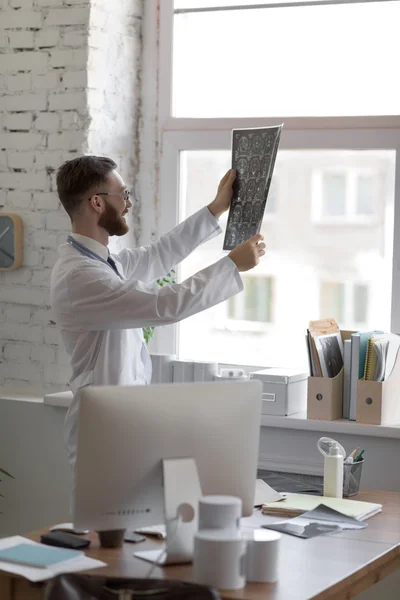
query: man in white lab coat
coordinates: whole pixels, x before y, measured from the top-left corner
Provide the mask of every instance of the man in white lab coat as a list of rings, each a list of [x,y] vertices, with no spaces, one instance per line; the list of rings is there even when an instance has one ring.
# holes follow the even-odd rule
[[[69,384],[75,396],[65,420],[65,437],[70,465],[75,465],[79,391],[87,385],[123,385],[148,384],[151,380],[151,361],[142,333],[142,327],[171,324],[218,304],[242,290],[243,286],[239,272],[253,268],[264,253],[265,245],[260,234],[232,250],[228,255],[179,284],[161,287],[156,284],[156,279],[163,276],[201,244],[221,232],[217,219],[229,208],[235,172],[230,170],[220,182],[215,199],[208,205],[187,219],[152,245],[123,250],[119,253],[111,255],[108,249],[109,236],[123,236],[129,229],[124,217],[132,205],[124,181],[116,170],[117,165],[110,158],[83,156],[67,162],[60,167],[57,176],[57,189],[62,204],[71,219],[72,231],[65,244],[60,247],[61,256],[53,268],[51,282],[51,304],[72,367],[72,378]]]

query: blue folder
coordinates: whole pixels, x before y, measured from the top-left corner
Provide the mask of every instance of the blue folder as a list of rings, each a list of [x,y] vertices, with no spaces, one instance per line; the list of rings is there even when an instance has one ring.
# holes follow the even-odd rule
[[[32,544],[21,543],[12,547],[0,550],[0,563],[1,561],[39,568],[44,568],[52,566],[63,561],[81,556],[85,553],[81,551],[59,548],[54,548],[49,546]]]

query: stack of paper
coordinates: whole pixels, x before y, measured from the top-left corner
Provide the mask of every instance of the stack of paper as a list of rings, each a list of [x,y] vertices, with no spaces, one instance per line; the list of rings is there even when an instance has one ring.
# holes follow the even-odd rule
[[[300,516],[278,523],[262,525],[264,528],[278,531],[306,539],[322,535],[327,535],[340,532],[346,529],[353,530],[358,530],[367,527],[367,524],[361,522],[351,517],[349,517],[322,504],[315,509],[304,513]]]
[[[14,536],[0,540],[0,551],[11,550],[7,553],[3,552],[5,558],[9,560],[14,560],[20,557],[21,561],[32,562],[48,566],[35,567],[6,561],[0,561],[0,570],[19,575],[28,579],[33,582],[42,581],[52,578],[62,573],[83,571],[108,566],[104,562],[86,557],[83,552],[74,551],[55,548],[41,544],[20,536]],[[38,549],[36,559],[32,552],[21,551],[28,545]],[[71,556],[71,558],[59,561],[56,557],[59,553],[64,551],[66,556]],[[47,556],[45,558],[43,551],[45,551]],[[15,547],[19,546],[20,550]],[[53,557],[49,555],[52,553]]]
[[[297,516],[314,509],[321,504],[322,504],[347,516],[362,521],[367,519],[376,514],[382,510],[382,505],[378,504],[344,499],[333,498],[322,496],[315,496],[300,494],[292,494],[286,493],[284,499],[278,502],[263,503],[262,510],[264,514],[284,516],[286,517]]]
[[[261,479],[257,479],[256,482],[255,493],[254,506],[257,507],[263,506],[263,504],[276,502],[283,499],[285,497],[275,490],[264,481]]]

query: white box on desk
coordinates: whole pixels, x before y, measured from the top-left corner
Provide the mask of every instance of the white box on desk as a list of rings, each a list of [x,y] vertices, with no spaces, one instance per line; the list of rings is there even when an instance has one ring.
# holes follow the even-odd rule
[[[250,373],[250,378],[258,379],[263,383],[262,400],[262,414],[271,415],[286,416],[306,410],[307,406],[307,390],[308,374],[299,370],[284,368],[268,368]]]

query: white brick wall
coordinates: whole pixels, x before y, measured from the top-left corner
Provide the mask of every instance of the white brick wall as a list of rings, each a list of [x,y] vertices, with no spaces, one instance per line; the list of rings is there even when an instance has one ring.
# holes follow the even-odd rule
[[[88,117],[88,108],[85,98],[84,79],[80,86],[63,85],[63,78],[69,76],[73,82],[76,70],[86,72],[88,12],[90,0],[82,0],[73,8],[59,0],[2,0],[0,15],[0,202],[4,210],[19,213],[24,223],[24,266],[19,270],[0,274],[0,386],[19,387],[23,384],[52,389],[65,388],[69,377],[69,369],[65,361],[57,361],[60,337],[49,308],[49,281],[51,269],[57,257],[57,248],[61,233],[67,231],[69,224],[55,193],[53,171],[68,157],[70,148],[82,152],[87,150],[85,127]],[[72,132],[62,123],[80,123],[80,131]],[[73,48],[67,42],[74,32],[75,37]],[[79,100],[68,98],[71,92],[79,95]],[[58,145],[62,151],[53,150]]]
[[[65,389],[69,376],[69,369],[58,331],[49,307],[49,280],[51,269],[58,257],[58,245],[64,241],[69,227],[69,222],[55,193],[55,171],[63,161],[87,152],[111,155],[120,165],[122,174],[128,182],[133,180],[135,133],[139,117],[137,97],[139,88],[140,32],[143,0],[119,0],[114,4],[106,0],[0,0],[0,210],[19,213],[24,223],[24,256],[22,269],[0,273],[0,387],[41,387],[45,389]]]
[[[109,153],[117,163],[124,178],[131,188],[135,188],[135,166],[141,163],[138,154],[139,146],[136,142],[136,135],[141,123],[140,93],[141,89],[141,33],[143,9],[143,3],[138,0],[120,0],[114,3],[112,11],[109,10],[109,0],[96,0],[93,4],[90,15],[89,42],[88,98],[91,109],[91,119],[88,135],[88,146],[93,153]],[[127,239],[116,238],[111,241],[112,250],[117,250],[127,243]],[[136,243],[140,238],[140,224],[136,223],[134,234]],[[117,96],[120,102],[114,102]],[[107,82],[104,86],[105,77]]]

